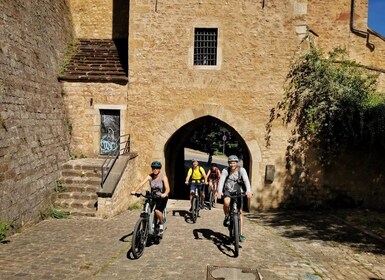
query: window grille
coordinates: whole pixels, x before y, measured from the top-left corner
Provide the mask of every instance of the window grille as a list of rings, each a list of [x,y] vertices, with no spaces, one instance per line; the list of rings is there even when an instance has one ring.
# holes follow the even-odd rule
[[[195,28],[194,41],[194,65],[217,65],[217,38],[218,32],[217,28]]]

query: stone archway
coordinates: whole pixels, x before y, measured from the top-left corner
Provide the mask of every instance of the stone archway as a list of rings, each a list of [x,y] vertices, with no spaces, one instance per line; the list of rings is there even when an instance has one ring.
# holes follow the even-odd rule
[[[183,137],[199,123],[195,120],[202,118],[213,118],[225,125],[236,133],[243,144],[245,151],[248,151],[247,156],[244,161],[244,166],[248,171],[254,194],[258,184],[261,183],[260,176],[259,164],[261,160],[261,153],[256,138],[253,133],[250,133],[250,126],[246,121],[226,110],[222,106],[211,104],[199,105],[193,109],[187,109],[176,116],[160,130],[160,135],[154,148],[152,158],[163,162],[170,181],[172,192],[175,192],[175,180],[179,177],[174,175],[181,171],[181,167],[177,164],[184,160],[180,157],[184,154],[179,150],[182,148],[184,140]]]

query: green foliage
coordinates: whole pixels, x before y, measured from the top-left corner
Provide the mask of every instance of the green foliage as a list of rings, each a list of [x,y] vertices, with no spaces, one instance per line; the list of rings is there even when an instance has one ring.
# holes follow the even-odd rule
[[[61,192],[65,191],[65,189],[63,185],[63,181],[59,179],[60,180],[56,180],[56,184],[55,189],[56,192]]]
[[[74,39],[67,45],[60,69],[60,74],[58,75],[63,75],[67,66],[68,66],[71,60],[72,56],[76,53],[78,42],[78,40]]]
[[[69,212],[64,211],[56,209],[52,207],[51,206],[48,210],[47,215],[52,218],[59,219],[65,219],[69,218],[70,215]]]
[[[196,129],[194,131],[190,138],[186,144],[187,147],[195,149],[211,154],[223,154],[223,136],[226,135],[227,139],[225,142],[225,154],[235,154],[239,155],[243,153],[242,146],[235,135],[236,134],[218,122],[214,121],[203,123],[203,124]]]
[[[6,234],[10,227],[11,227],[12,223],[8,221],[0,221],[0,242],[2,241],[6,238]]]
[[[284,97],[271,112],[271,117],[266,127],[267,131],[266,138],[268,146],[270,142],[270,135],[273,121],[280,118],[285,125],[294,124],[287,151],[287,161],[289,165],[310,146],[317,148],[320,163],[328,164],[333,157],[346,148],[361,145],[367,146],[380,145],[385,148],[385,97],[376,91],[377,75],[372,74],[367,70],[359,66],[356,62],[346,59],[346,51],[337,47],[326,56],[311,44],[309,50],[293,64],[288,74]]]

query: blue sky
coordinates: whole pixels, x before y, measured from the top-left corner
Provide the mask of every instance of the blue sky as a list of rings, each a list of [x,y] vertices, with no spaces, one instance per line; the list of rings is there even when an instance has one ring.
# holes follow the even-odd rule
[[[383,37],[385,38],[385,0],[369,0],[368,17],[368,27],[372,30],[378,33]]]

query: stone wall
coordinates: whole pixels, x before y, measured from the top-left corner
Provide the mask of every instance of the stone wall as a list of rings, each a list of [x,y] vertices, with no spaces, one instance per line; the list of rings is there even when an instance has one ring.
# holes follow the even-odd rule
[[[99,39],[112,39],[113,25],[112,17],[113,13],[113,0],[69,0],[73,19],[75,34],[76,38]]]
[[[124,171],[123,175],[116,188],[112,196],[113,197],[98,197],[98,207],[97,211],[96,216],[102,218],[110,218],[128,209],[133,203],[138,202],[136,198],[130,194],[133,186],[137,180],[137,178],[135,178],[137,166],[136,165],[136,158],[131,158],[128,164]]]
[[[15,227],[36,221],[45,210],[49,195],[54,191],[56,181],[60,176],[60,165],[69,158],[68,146],[69,142],[67,124],[64,112],[61,89],[57,79],[66,48],[72,37],[71,17],[67,1],[62,0],[56,1],[16,1],[1,1],[0,8],[0,66],[1,70],[0,85],[0,221],[7,220],[14,222]]]
[[[285,151],[289,130],[276,123],[270,148],[265,147],[265,125],[269,118],[270,110],[281,99],[286,75],[293,57],[307,44],[300,44],[308,26],[317,34],[316,44],[327,51],[338,46],[346,47],[350,56],[365,66],[384,69],[385,42],[374,36],[369,37],[376,47],[371,51],[366,45],[366,39],[356,35],[349,30],[351,1],[281,0],[255,1],[222,1],[210,0],[188,1],[151,1],[141,0],[129,1],[129,83],[125,86],[108,83],[62,83],[62,90],[56,80],[65,48],[72,36],[71,15],[73,20],[75,37],[93,39],[114,38],[114,17],[119,1],[86,0],[46,1],[38,2],[9,1],[1,4],[1,27],[0,64],[2,68],[0,104],[1,108],[0,123],[0,178],[1,188],[0,207],[1,219],[13,220],[20,225],[37,218],[39,212],[45,205],[47,196],[53,191],[61,164],[69,158],[69,152],[76,156],[98,157],[99,153],[100,127],[100,109],[117,109],[121,111],[121,134],[130,133],[132,149],[140,154],[135,160],[135,172],[122,189],[122,194],[133,188],[148,172],[148,164],[155,159],[162,161],[166,167],[172,163],[165,156],[165,148],[174,134],[186,125],[201,117],[212,116],[232,127],[244,140],[250,153],[250,170],[253,192],[252,207],[264,208],[279,207],[293,192],[292,179],[285,169]],[[218,27],[218,65],[214,67],[194,66],[192,60],[195,27]],[[315,185],[298,194],[298,199],[305,198],[315,201],[322,195],[326,198],[330,192],[322,188],[332,176],[326,176],[315,166],[313,170]],[[366,30],[367,0],[356,0],[355,24],[357,29]],[[361,188],[338,180],[338,188],[352,192],[356,198],[365,190],[365,182],[360,183]],[[275,179],[272,184],[264,184],[265,167],[268,163],[276,166]],[[382,181],[371,180],[372,193],[382,195],[377,187]],[[383,72],[379,72],[379,87],[385,90],[385,78]],[[341,172],[335,175],[344,178],[348,173]],[[354,168],[346,165],[345,171]],[[363,176],[369,173],[362,169]]]
[[[100,148],[100,134],[101,128],[100,113],[100,109],[120,110],[122,120],[120,130],[121,135],[128,133],[126,127],[127,93],[127,85],[123,85],[107,83],[78,83],[62,82],[62,89],[66,113],[69,122],[72,128],[70,140],[71,144],[71,154],[75,157],[95,157],[99,156]]]
[[[377,47],[371,51],[366,44],[366,39],[356,35],[350,31],[350,0],[337,1],[293,0],[269,0],[262,3],[253,1],[225,1],[203,0],[199,1],[130,1],[129,30],[129,83],[127,88],[110,85],[76,85],[65,82],[64,87],[67,96],[73,96],[72,102],[68,97],[67,109],[72,107],[69,114],[74,121],[73,149],[85,151],[90,155],[97,150],[97,128],[93,135],[85,133],[95,119],[99,105],[120,106],[124,109],[124,131],[131,134],[131,145],[133,150],[138,152],[136,179],[147,175],[149,162],[156,159],[162,161],[166,166],[172,164],[165,154],[166,146],[175,133],[198,118],[212,116],[232,127],[244,140],[250,153],[250,176],[255,194],[251,206],[265,209],[280,206],[295,192],[310,201],[328,197],[330,193],[321,187],[326,180],[318,166],[311,166],[315,184],[302,192],[293,189],[293,181],[297,179],[285,170],[285,151],[289,130],[276,123],[272,135],[272,144],[270,148],[265,148],[265,125],[269,118],[270,111],[282,97],[285,79],[292,61],[307,44],[301,43],[308,27],[319,36],[314,38],[317,46],[327,51],[337,47],[345,47],[350,57],[366,67],[379,69],[379,88],[385,89],[385,78],[381,69],[385,68],[383,57],[385,49],[385,43],[374,35],[369,38]],[[218,65],[214,67],[193,66],[194,27],[218,27]],[[355,28],[366,31],[367,11],[367,0],[356,0]],[[103,7],[90,13],[94,4],[88,4],[86,21],[96,23],[100,17],[107,15],[107,8]],[[269,164],[275,165],[275,181],[271,184],[264,184],[265,168]],[[82,34],[93,37],[96,33],[107,29],[103,23],[98,30],[83,27]],[[93,95],[94,105],[90,106],[84,96]],[[345,187],[356,193],[358,188]],[[88,108],[84,112],[80,107]],[[85,5],[88,1],[80,1]],[[131,188],[138,182],[133,182]],[[76,95],[81,101],[75,99]]]

